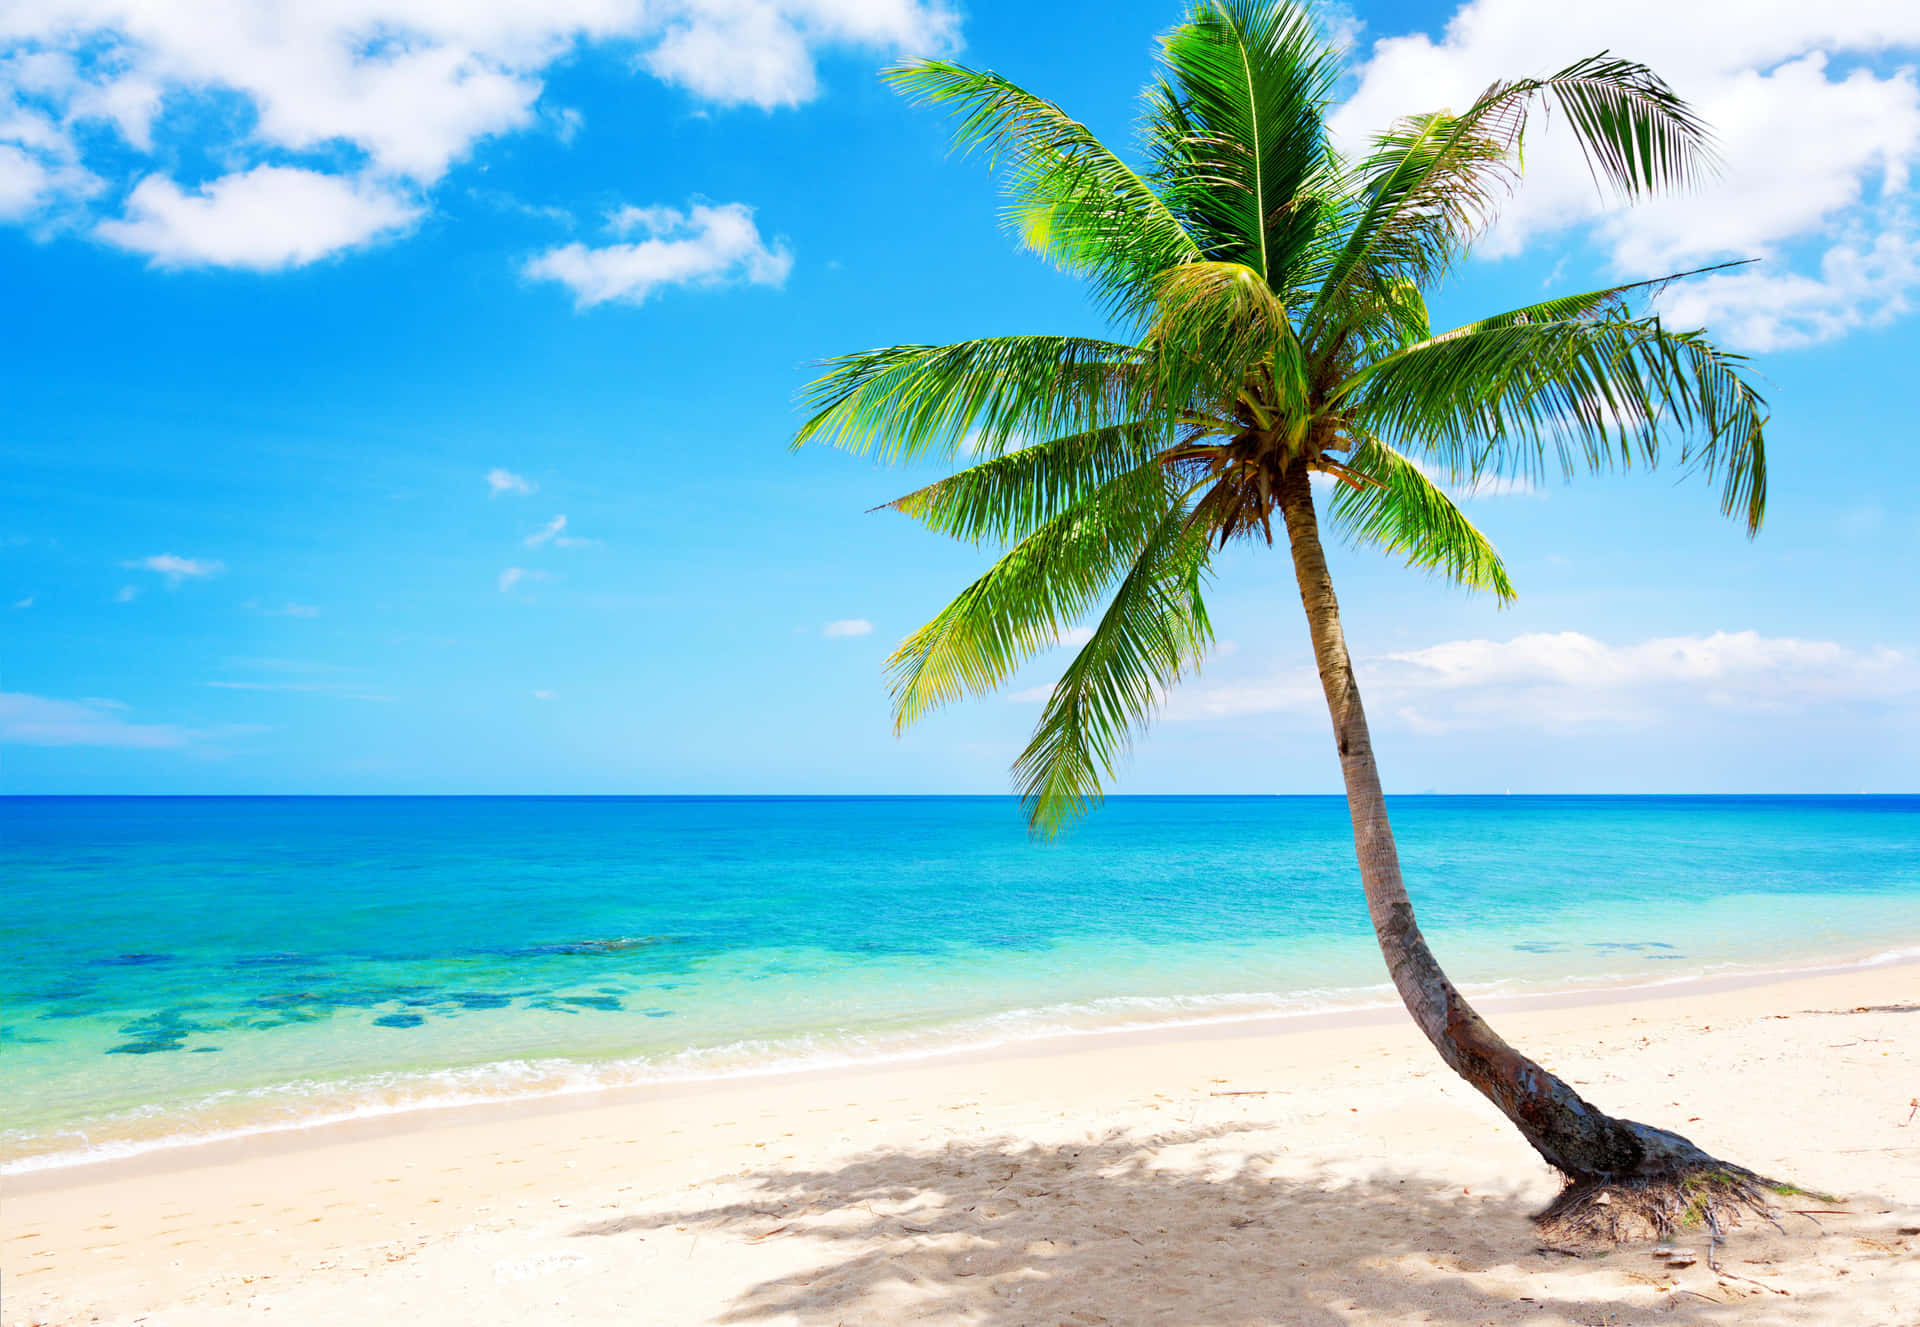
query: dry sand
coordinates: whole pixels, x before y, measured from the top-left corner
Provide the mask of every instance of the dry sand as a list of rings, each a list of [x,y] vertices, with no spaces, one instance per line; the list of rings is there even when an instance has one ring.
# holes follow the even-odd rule
[[[1607,999],[1490,1005],[1502,1030],[1613,1111],[1680,1129],[1719,1155],[1846,1200],[1785,1200],[1782,1226],[1733,1230],[1709,1267],[1703,1233],[1681,1238],[1699,1261],[1676,1272],[1639,1247],[1587,1259],[1542,1250],[1525,1216],[1554,1192],[1554,1179],[1490,1107],[1447,1073],[1397,1013],[1082,1037],[891,1066],[759,1078],[395,1117],[9,1178],[0,1246],[5,1325],[100,1322],[205,1327],[244,1323],[465,1324],[950,1323],[989,1327],[1119,1324],[1834,1324],[1917,1327],[1920,1307],[1920,967],[1897,965],[1745,986],[1674,986]]]

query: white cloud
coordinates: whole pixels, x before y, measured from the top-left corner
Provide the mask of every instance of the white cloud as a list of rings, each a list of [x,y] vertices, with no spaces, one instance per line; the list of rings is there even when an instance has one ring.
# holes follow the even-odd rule
[[[1526,634],[1506,641],[1461,640],[1359,660],[1355,666],[1362,692],[1377,715],[1395,717],[1417,732],[1431,734],[1468,728],[1516,727],[1562,731],[1598,724],[1642,724],[1701,708],[1750,713],[1833,704],[1890,704],[1920,696],[1920,662],[1892,648],[1855,650],[1833,642],[1769,637],[1747,631],[1652,639],[1619,647],[1576,632]],[[1286,711],[1317,712],[1325,703],[1315,671],[1302,667],[1269,677],[1235,683],[1183,686],[1171,694],[1165,718],[1192,720]]]
[[[1688,326],[1704,322],[1733,345],[1769,350],[1824,340],[1903,314],[1920,282],[1920,234],[1913,215],[1912,168],[1920,158],[1920,6],[1876,0],[1833,0],[1817,5],[1700,3],[1677,6],[1658,0],[1621,0],[1603,5],[1545,6],[1529,0],[1471,0],[1455,13],[1438,43],[1421,33],[1374,42],[1354,97],[1335,118],[1350,145],[1405,112],[1464,106],[1494,78],[1543,73],[1602,50],[1646,62],[1692,103],[1716,132],[1725,170],[1697,191],[1624,209],[1601,197],[1566,133],[1549,131],[1529,139],[1526,180],[1485,244],[1499,255],[1572,230],[1601,244],[1624,277],[1654,276],[1730,256],[1765,260],[1750,268],[1670,290],[1662,309]]]
[[[694,203],[684,212],[668,207],[624,208],[609,218],[609,228],[619,235],[644,230],[647,239],[593,247],[577,242],[551,249],[526,263],[524,273],[531,278],[558,281],[573,291],[578,309],[614,300],[640,304],[659,287],[670,285],[708,286],[733,283],[782,286],[791,267],[791,254],[781,242],[764,243],[753,220],[753,209],[741,203],[720,204]]]
[[[0,142],[0,221],[16,221],[29,217],[63,196],[84,197],[96,191],[99,182],[85,171],[68,164],[44,162],[14,143]],[[0,134],[4,134],[9,126],[0,126]]]
[[[279,608],[266,608],[258,610],[266,615],[308,619],[317,618],[321,611],[317,606],[307,605],[289,601]]]
[[[531,569],[516,567],[508,567],[500,573],[497,581],[499,592],[507,593],[523,582],[550,580],[547,572]]]
[[[218,246],[161,226],[136,246],[148,252],[163,238],[196,261],[274,268],[398,232],[417,199],[490,137],[550,126],[564,141],[581,129],[577,111],[541,104],[548,69],[591,44],[640,57],[632,63],[708,102],[785,107],[815,95],[815,56],[824,49],[937,52],[955,43],[958,17],[941,0],[367,0],[41,0],[0,10],[0,214],[18,217],[72,210],[186,157],[215,160],[242,179],[261,166],[321,174],[375,209],[350,209],[335,195],[330,227],[303,215],[306,197],[284,189],[245,214],[260,237],[222,227]],[[141,202],[179,209],[179,189],[162,178]]]
[[[132,585],[126,585],[117,590],[113,600],[118,603],[130,603],[138,596],[138,588]]]
[[[50,746],[95,746],[129,748],[167,748],[184,746],[200,734],[172,725],[131,724],[116,713],[127,708],[118,702],[92,698],[80,701],[67,701],[21,693],[0,693],[0,742],[21,745]]]
[[[163,175],[148,175],[129,194],[122,218],[99,223],[94,234],[116,246],[149,255],[156,267],[222,266],[267,271],[306,265],[329,255],[363,245],[413,224],[421,209],[389,187],[311,170],[274,166],[261,166],[210,181],[189,194]]]
[[[872,634],[873,624],[865,619],[844,619],[828,622],[821,630],[822,635],[829,638],[841,638],[860,637]]]
[[[536,484],[522,476],[502,468],[497,467],[488,471],[485,478],[489,488],[489,497],[498,497],[505,494],[524,496],[532,494],[537,488]]]
[[[554,697],[555,692],[545,689],[535,689],[532,693],[533,698],[540,701],[551,701]]]
[[[164,576],[169,585],[177,585],[186,579],[196,579],[212,576],[224,570],[224,564],[218,560],[186,558],[170,553],[164,553],[121,563],[123,567],[148,570]],[[131,587],[127,587],[120,593],[123,600],[132,598]]]
[[[13,602],[12,606],[16,609],[24,609],[31,608],[35,602],[35,597],[30,595]]]

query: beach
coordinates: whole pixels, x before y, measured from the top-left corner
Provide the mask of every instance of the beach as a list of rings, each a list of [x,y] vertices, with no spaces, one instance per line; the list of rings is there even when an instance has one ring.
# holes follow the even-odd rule
[[[6,1181],[5,1324],[501,1323],[1459,1324],[1830,1323],[1907,1327],[1920,1320],[1919,964],[1888,964],[1773,978],[1722,979],[1488,1002],[1500,1030],[1610,1111],[1681,1130],[1712,1152],[1809,1191],[1783,1200],[1780,1224],[1679,1237],[1696,1261],[1676,1270],[1638,1246],[1596,1258],[1543,1249],[1526,1217],[1554,1193],[1554,1179],[1497,1113],[1443,1068],[1404,1017],[1389,1009],[1044,1039],[887,1064],[672,1084],[388,1116],[10,1176]]]

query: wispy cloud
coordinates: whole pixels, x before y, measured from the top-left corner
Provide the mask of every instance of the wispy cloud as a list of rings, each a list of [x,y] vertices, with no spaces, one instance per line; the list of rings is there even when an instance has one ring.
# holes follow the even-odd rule
[[[163,553],[121,563],[122,567],[152,571],[163,576],[169,585],[179,585],[183,580],[204,578],[215,575],[224,570],[224,564],[220,560],[187,558],[170,553]]]
[[[361,701],[390,702],[396,699],[390,695],[365,692],[345,683],[326,683],[274,682],[227,680],[213,680],[206,683],[208,687],[225,690],[259,692],[308,693]]]
[[[1439,487],[1456,502],[1469,501],[1482,498],[1521,496],[1540,496],[1537,487],[1525,476],[1505,476],[1484,474],[1462,482],[1440,469],[1414,458],[1413,467]]]
[[[489,488],[489,495],[496,498],[505,495],[527,496],[536,491],[537,485],[523,476],[502,468],[497,467],[488,471],[485,478]]]
[[[1526,634],[1505,641],[1459,640],[1362,659],[1355,665],[1362,690],[1382,717],[1391,716],[1418,733],[1433,734],[1471,728],[1513,727],[1560,732],[1597,725],[1641,725],[1704,707],[1724,712],[1757,713],[1835,704],[1902,705],[1920,697],[1920,664],[1901,651],[1885,648],[1855,649],[1831,642],[1741,632],[1651,639],[1615,646],[1577,632]],[[1303,666],[1262,678],[1178,687],[1169,698],[1163,716],[1171,720],[1200,720],[1289,711],[1315,712],[1325,704],[1314,670]]]
[[[29,595],[13,602],[12,607],[16,609],[24,609],[31,608],[35,602],[35,596]]]
[[[123,604],[132,602],[138,595],[138,588],[132,585],[124,585],[114,594],[114,602]]]
[[[255,601],[248,601],[242,606],[265,615],[309,619],[318,617],[321,611],[317,606],[301,604],[290,600],[279,608],[264,607]]]
[[[549,543],[558,548],[577,548],[589,546],[597,542],[592,539],[570,536],[563,533],[568,528],[568,518],[563,514],[556,516],[538,531],[523,540],[524,545],[530,548],[536,548]]]
[[[130,723],[120,715],[127,707],[118,702],[96,698],[72,701],[19,693],[0,693],[0,743],[41,746],[92,746],[142,749],[179,748],[205,734],[174,725]]]
[[[829,638],[863,637],[872,633],[873,625],[869,620],[856,618],[831,621],[824,625],[821,630],[822,635]]]
[[[548,573],[535,569],[516,567],[508,567],[500,573],[497,582],[499,592],[508,593],[523,582],[532,581],[543,581],[550,578]]]
[[[544,702],[553,700],[555,695],[554,691],[547,689],[535,689],[532,692],[533,699]]]

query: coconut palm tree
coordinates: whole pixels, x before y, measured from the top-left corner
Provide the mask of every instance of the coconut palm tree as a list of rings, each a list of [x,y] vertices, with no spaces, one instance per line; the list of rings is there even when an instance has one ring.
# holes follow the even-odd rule
[[[910,62],[887,72],[898,89],[956,115],[958,147],[984,152],[1005,178],[1011,227],[1028,247],[1084,280],[1124,339],[1020,335],[863,351],[827,361],[796,439],[896,462],[967,462],[966,467],[889,504],[935,531],[1004,549],[992,566],[889,658],[897,726],[964,695],[992,690],[1083,619],[1093,627],[1053,689],[1014,774],[1036,833],[1051,835],[1091,807],[1162,695],[1203,660],[1212,640],[1205,598],[1213,556],[1231,542],[1287,543],[1334,729],[1367,906],[1397,992],[1445,1062],[1492,1101],[1569,1184],[1542,1219],[1562,1233],[1611,1238],[1764,1205],[1763,1182],[1665,1130],[1610,1117],[1500,1038],[1457,992],[1423,939],[1404,883],[1323,547],[1321,525],[1503,602],[1515,593],[1498,553],[1447,492],[1500,474],[1539,478],[1674,462],[1718,482],[1722,511],[1758,531],[1764,507],[1763,406],[1737,357],[1645,310],[1658,281],[1570,294],[1434,333],[1422,294],[1451,271],[1517,181],[1529,117],[1558,110],[1603,186],[1628,199],[1688,184],[1712,163],[1705,127],[1649,68],[1603,53],[1546,76],[1494,83],[1467,108],[1403,118],[1352,158],[1335,148],[1326,120],[1342,61],[1308,9],[1267,0],[1197,3],[1161,42],[1158,75],[1144,90],[1139,165],[1130,164],[1057,106],[998,75],[940,61]]]

